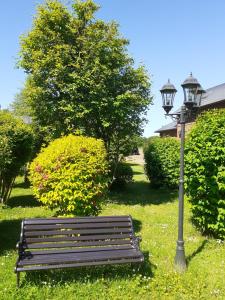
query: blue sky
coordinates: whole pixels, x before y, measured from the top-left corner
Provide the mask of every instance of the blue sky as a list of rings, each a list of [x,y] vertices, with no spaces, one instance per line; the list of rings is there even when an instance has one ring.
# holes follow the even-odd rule
[[[134,57],[136,65],[143,63],[151,76],[152,84],[152,93],[154,97],[154,105],[150,107],[148,115],[149,122],[146,126],[144,136],[151,136],[161,125],[171,122],[165,118],[161,105],[160,89],[169,77],[178,90],[175,100],[175,109],[182,103],[183,97],[180,85],[191,71],[205,89],[225,82],[225,0],[169,0],[95,0],[102,6],[96,16],[107,21],[114,20],[120,24],[120,30],[123,35],[130,40],[129,53]],[[9,0],[0,2],[0,34],[1,38],[0,53],[0,104],[5,109],[13,100],[15,95],[23,85],[25,76],[23,71],[15,68],[17,54],[19,50],[19,36],[30,30],[36,4],[44,2],[41,0]],[[64,4],[72,1],[64,0]]]

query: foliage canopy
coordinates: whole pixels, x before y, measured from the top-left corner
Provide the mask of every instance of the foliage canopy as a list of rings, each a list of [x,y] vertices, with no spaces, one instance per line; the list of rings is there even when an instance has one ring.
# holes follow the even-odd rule
[[[121,36],[118,29],[118,25],[114,22],[107,23],[94,18],[94,13],[100,8],[91,0],[74,2],[71,10],[58,1],[50,0],[39,6],[34,20],[32,29],[26,34],[21,37],[21,49],[18,64],[28,75],[24,88],[16,104],[17,109],[19,103],[29,107],[30,113],[33,117],[34,121],[46,129],[50,128],[49,132],[55,137],[78,130],[85,135],[103,139],[107,152],[118,160],[119,154],[132,135],[141,134],[147,108],[151,102],[149,78],[143,66],[134,69],[134,62],[127,52],[128,41]]]

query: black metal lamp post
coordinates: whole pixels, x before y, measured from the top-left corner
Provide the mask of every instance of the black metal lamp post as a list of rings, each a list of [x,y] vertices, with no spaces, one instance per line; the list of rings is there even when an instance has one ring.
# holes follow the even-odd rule
[[[180,151],[180,168],[179,191],[179,196],[178,235],[175,260],[175,266],[178,271],[185,271],[186,267],[185,253],[183,235],[183,229],[184,207],[184,154],[185,132],[185,123],[187,120],[187,116],[191,117],[191,115],[201,104],[201,97],[204,91],[198,81],[193,77],[191,72],[189,77],[184,81],[182,85],[184,93],[184,104],[181,108],[180,113],[172,114],[168,114],[173,107],[173,103],[175,95],[177,91],[175,87],[171,84],[169,79],[167,84],[164,85],[160,91],[162,95],[163,107],[166,112],[166,116],[171,116],[172,118],[176,118],[181,127],[180,138],[181,142]]]

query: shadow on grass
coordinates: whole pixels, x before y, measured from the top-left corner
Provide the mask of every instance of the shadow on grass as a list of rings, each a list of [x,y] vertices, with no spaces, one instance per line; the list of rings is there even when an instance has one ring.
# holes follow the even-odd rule
[[[19,219],[15,220],[6,220],[0,221],[0,255],[4,253],[6,251],[11,250],[16,248],[16,243],[18,242],[20,234],[21,228],[21,223],[22,219]]]
[[[9,199],[7,204],[10,208],[17,207],[34,207],[41,206],[41,204],[35,199],[33,195],[16,195],[18,196],[13,196]]]
[[[10,198],[7,203],[7,206],[11,208],[18,207],[34,207],[41,206],[40,202],[38,202],[32,194],[32,191],[29,183],[20,180],[22,179],[20,177],[19,179],[14,185],[13,192]]]
[[[133,175],[143,175],[143,172],[137,171],[133,171]]]
[[[30,183],[29,182],[19,181],[20,182],[15,182],[14,187],[15,188],[21,188],[26,189],[30,187]]]
[[[187,256],[186,261],[187,261],[187,265],[189,265],[190,261],[197,255],[203,251],[205,247],[208,242],[208,240],[204,240],[202,243],[191,255]]]
[[[133,165],[135,167],[136,166],[140,167],[140,164],[132,162],[128,162],[130,161],[126,162],[126,164],[132,167]]]
[[[142,172],[141,168],[142,170],[142,167],[144,167],[139,164],[128,162],[125,163],[131,167],[133,171],[133,175],[145,175],[144,173],[144,169]],[[140,169],[141,170],[136,170],[138,169],[137,168]],[[136,168],[134,167],[138,167]]]
[[[21,288],[27,284],[33,284],[43,286],[43,284],[48,285],[55,286],[55,285],[75,282],[75,281],[81,284],[89,283],[93,283],[99,280],[106,283],[108,281],[116,279],[122,279],[129,280],[136,274],[140,274],[147,277],[154,277],[154,271],[157,267],[149,262],[149,253],[144,251],[145,261],[141,265],[128,263],[121,265],[94,266],[90,267],[83,267],[57,270],[39,271],[26,272],[25,276],[21,275]]]
[[[109,196],[110,201],[118,203],[118,204],[133,205],[139,204],[140,205],[148,205],[150,204],[157,205],[169,202],[172,202],[176,200],[178,196],[178,191],[174,190],[164,189],[158,188],[160,189],[155,189],[151,188],[149,183],[145,181],[138,181],[130,183],[129,183],[125,189],[120,191],[112,191]]]
[[[142,226],[142,222],[136,219],[132,218],[134,228],[134,232],[137,233],[141,231]]]

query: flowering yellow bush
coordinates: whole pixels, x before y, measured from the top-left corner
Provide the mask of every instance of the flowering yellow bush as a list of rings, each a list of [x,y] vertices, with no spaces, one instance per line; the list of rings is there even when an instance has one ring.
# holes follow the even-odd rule
[[[59,214],[72,214],[81,216],[92,215],[97,215],[101,208],[101,202],[104,198],[107,189],[108,177],[108,167],[106,157],[106,152],[102,141],[94,138],[69,135],[55,140],[50,143],[48,147],[44,148],[31,164],[30,169],[30,180],[33,186],[34,193],[38,200],[51,209],[57,209]]]

